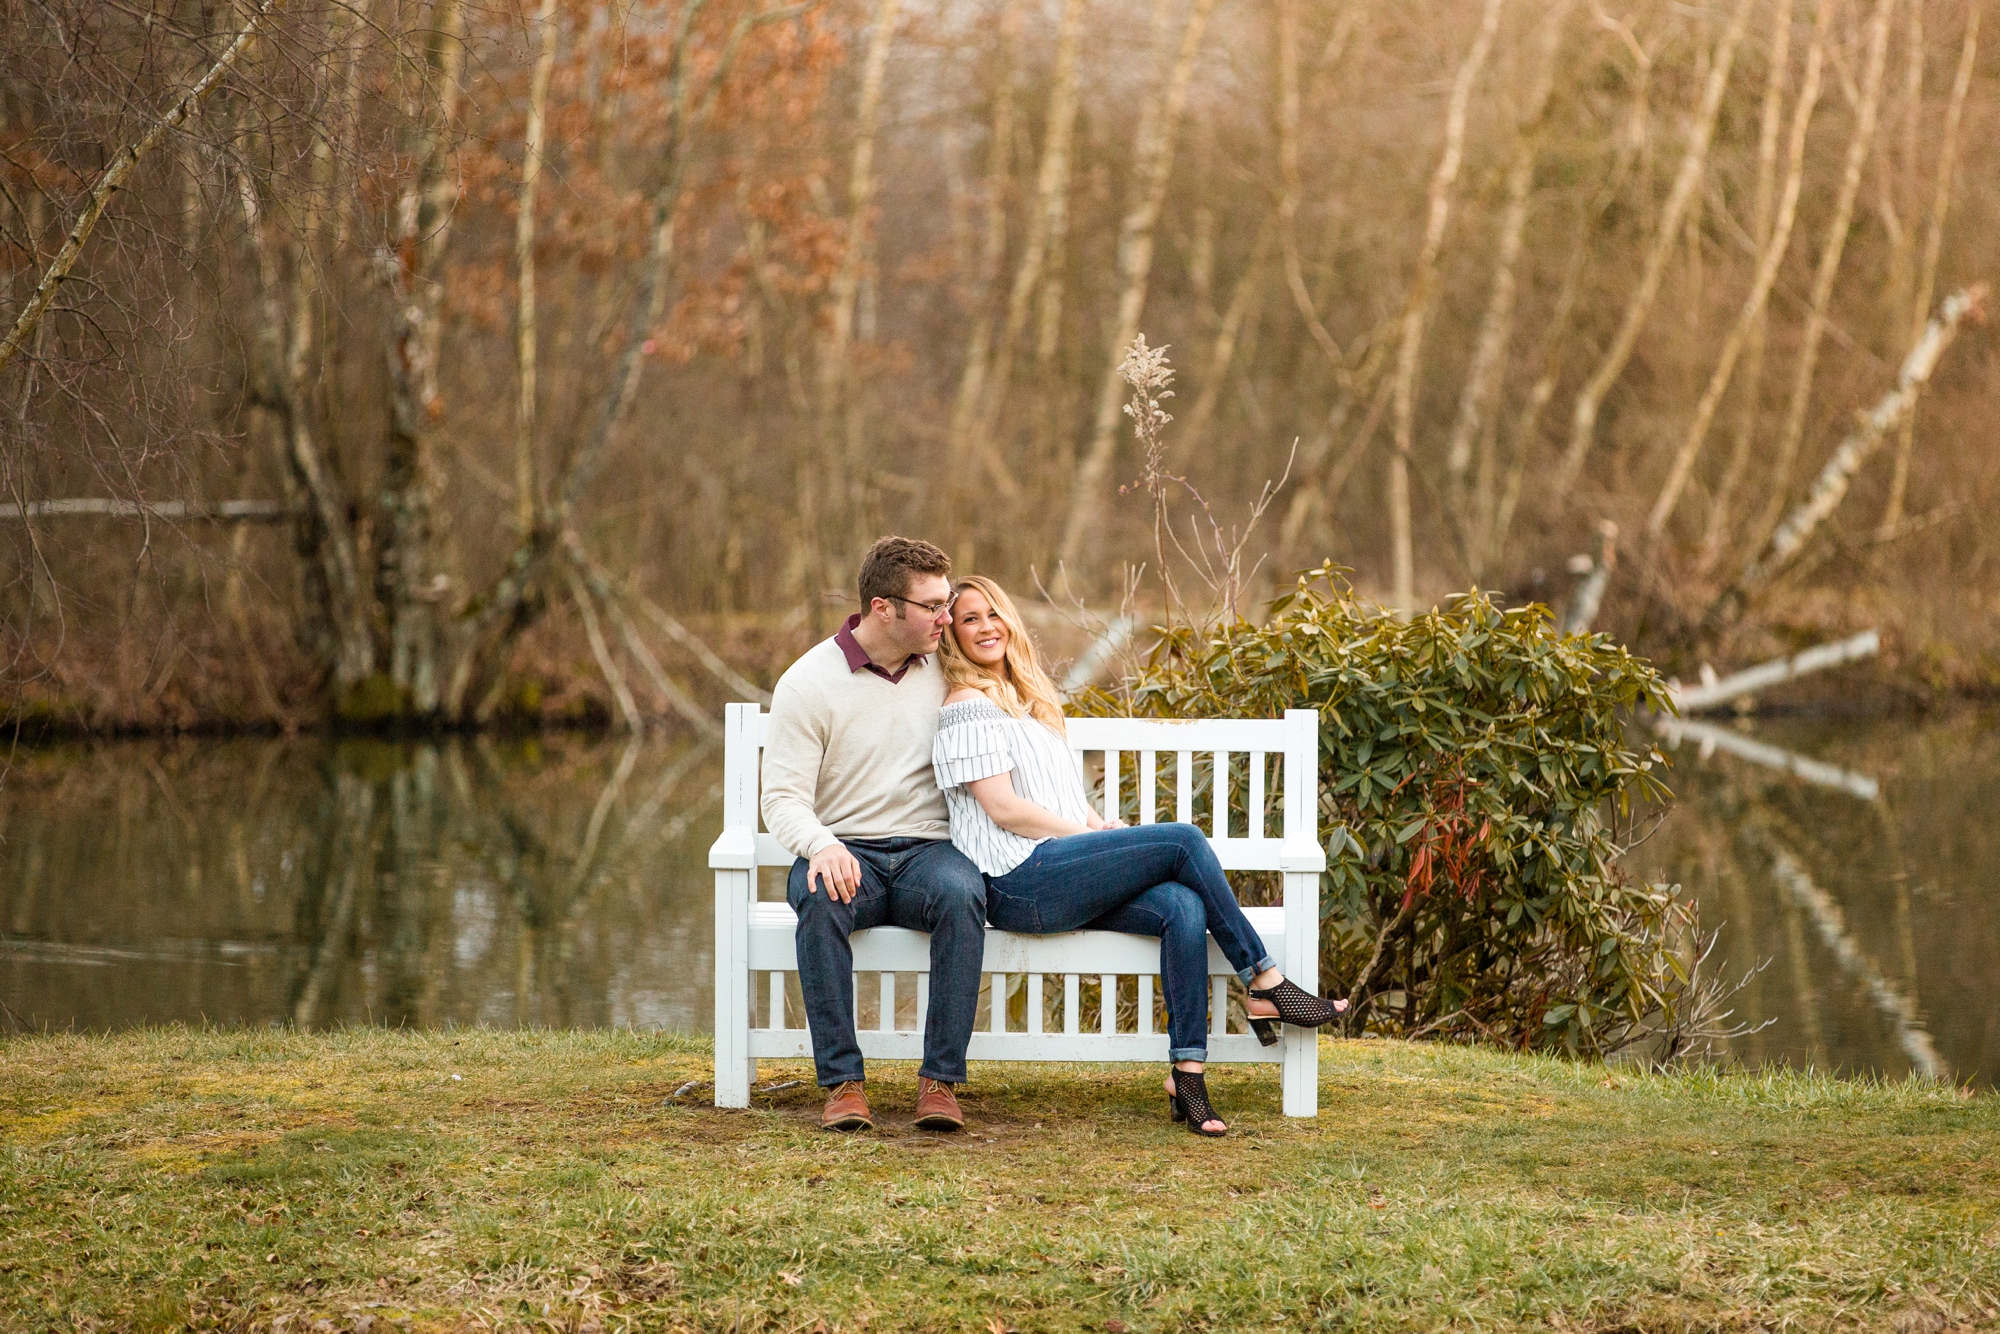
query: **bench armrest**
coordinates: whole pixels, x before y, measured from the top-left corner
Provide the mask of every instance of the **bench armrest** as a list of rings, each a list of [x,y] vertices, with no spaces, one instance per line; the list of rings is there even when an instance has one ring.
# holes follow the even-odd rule
[[[756,839],[753,831],[745,829],[725,829],[711,846],[708,863],[712,870],[754,870],[756,866]]]
[[[1279,869],[1284,872],[1295,872],[1324,873],[1327,866],[1326,851],[1314,843],[1303,840],[1288,841],[1281,849],[1279,856]]]

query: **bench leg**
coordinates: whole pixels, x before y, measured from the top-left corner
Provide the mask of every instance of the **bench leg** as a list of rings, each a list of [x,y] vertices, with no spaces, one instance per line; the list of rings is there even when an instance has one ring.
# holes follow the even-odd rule
[[[1317,1074],[1318,1034],[1316,1030],[1297,1029],[1287,1026],[1284,1030],[1283,1044],[1282,1089],[1283,1114],[1288,1117],[1312,1118],[1317,1116]]]
[[[1285,958],[1281,961],[1284,973],[1303,989],[1317,994],[1319,953],[1318,874],[1289,872],[1284,876],[1284,900],[1286,912]],[[1283,1027],[1283,1113],[1288,1117],[1317,1117],[1318,1031]]]
[[[756,1061],[749,1053],[750,1003],[748,957],[748,922],[752,872],[735,870],[716,871],[715,930],[715,1038],[714,1105],[720,1108],[747,1108],[756,1073]]]

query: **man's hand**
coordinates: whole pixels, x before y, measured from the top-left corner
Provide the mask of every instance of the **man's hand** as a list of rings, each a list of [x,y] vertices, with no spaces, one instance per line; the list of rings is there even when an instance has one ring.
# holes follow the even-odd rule
[[[857,859],[837,840],[816,853],[809,859],[808,880],[808,893],[817,893],[819,885],[823,882],[834,901],[848,903],[852,901],[861,884],[861,869]]]

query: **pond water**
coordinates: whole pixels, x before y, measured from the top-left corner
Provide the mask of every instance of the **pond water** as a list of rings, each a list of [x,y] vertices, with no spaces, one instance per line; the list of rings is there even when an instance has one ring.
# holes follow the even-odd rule
[[[702,1030],[710,1025],[712,891],[704,855],[719,822],[720,750],[684,736],[631,743],[568,735],[515,741],[471,737],[420,743],[283,738],[122,742],[16,752],[0,789],[0,1029],[110,1029],[135,1023],[618,1026]],[[1727,1043],[1734,1059],[1900,1076],[1916,1069],[1990,1086],[2000,1074],[2000,828],[2000,718],[1969,712],[1919,724],[1787,719],[1682,738],[1671,780],[1680,798],[1631,860],[1635,871],[1688,885],[1720,937],[1711,961],[1743,983],[1735,1017],[1758,1028]]]

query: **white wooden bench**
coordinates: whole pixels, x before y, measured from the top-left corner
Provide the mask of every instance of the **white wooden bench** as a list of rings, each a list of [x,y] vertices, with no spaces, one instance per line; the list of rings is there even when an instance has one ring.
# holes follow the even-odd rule
[[[1288,978],[1310,991],[1318,990],[1318,884],[1327,861],[1317,835],[1317,712],[1290,709],[1281,720],[1223,719],[1181,721],[1081,718],[1068,720],[1068,739],[1082,769],[1089,753],[1102,754],[1103,811],[1118,815],[1126,754],[1136,754],[1139,823],[1159,819],[1161,781],[1171,779],[1175,820],[1194,823],[1197,787],[1218,773],[1248,813],[1248,829],[1229,826],[1229,800],[1203,800],[1210,840],[1224,869],[1281,871],[1283,906],[1246,908],[1246,914]],[[760,826],[760,760],[766,719],[756,704],[729,704],[725,720],[724,828],[709,852],[716,878],[715,1105],[747,1107],[758,1059],[810,1057],[810,1031],[789,1025],[786,976],[796,972],[795,915],[786,902],[758,899],[758,867],[791,867],[795,856]],[[1154,980],[1160,970],[1157,938],[1096,930],[1034,937],[988,928],[982,968],[993,980],[987,1024],[970,1039],[969,1060],[1167,1062],[1168,1038],[1154,1024]],[[926,934],[885,925],[853,934],[858,1039],[865,1058],[921,1059],[930,949]],[[1280,1044],[1264,1049],[1248,1031],[1229,1032],[1228,985],[1236,974],[1210,939],[1209,1061],[1282,1062],[1283,1113],[1299,1118],[1317,1115],[1317,1034],[1283,1025]],[[1009,977],[1025,975],[1025,1028],[1008,1029]],[[1280,756],[1283,804],[1278,831],[1270,832],[1266,796],[1279,785],[1266,771]],[[1044,1024],[1044,978],[1053,974],[1063,990],[1059,1025]],[[1102,1003],[1132,976],[1132,1031],[1120,1031],[1120,1005]],[[1097,1028],[1082,1029],[1084,979],[1100,984]],[[863,973],[879,975],[873,1027],[862,1028]],[[898,979],[914,973],[914,1019],[899,1023]]]

